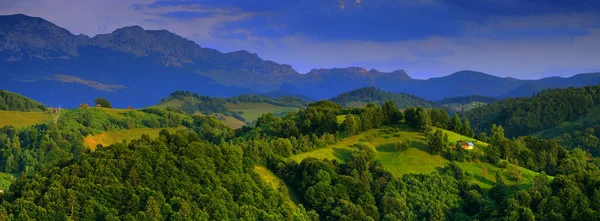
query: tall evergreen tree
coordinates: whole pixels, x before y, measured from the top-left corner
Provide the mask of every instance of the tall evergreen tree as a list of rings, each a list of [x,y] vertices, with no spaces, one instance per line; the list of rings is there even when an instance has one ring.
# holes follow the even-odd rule
[[[461,121],[460,118],[456,112],[451,119],[449,129],[454,132],[459,133],[461,133],[463,129],[463,126]]]
[[[463,130],[463,135],[464,135],[468,137],[472,138],[474,137],[474,133],[470,126],[470,123],[468,119],[466,119],[464,123],[464,126],[462,132]]]

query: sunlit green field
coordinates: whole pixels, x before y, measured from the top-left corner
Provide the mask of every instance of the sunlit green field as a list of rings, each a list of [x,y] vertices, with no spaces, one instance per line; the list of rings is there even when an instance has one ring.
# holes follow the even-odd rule
[[[292,107],[286,107],[278,106],[266,103],[239,103],[235,104],[229,103],[225,105],[230,111],[237,112],[242,112],[240,115],[248,122],[254,121],[264,114],[269,113],[278,114],[292,112],[297,112],[300,108]]]
[[[311,157],[319,159],[334,159],[345,162],[353,149],[351,145],[362,140],[370,143],[375,146],[378,152],[376,158],[385,168],[398,177],[410,173],[429,173],[440,170],[451,162],[439,155],[431,155],[427,150],[427,141],[424,133],[417,131],[406,125],[402,124],[397,132],[389,129],[376,129],[361,133],[361,134],[349,137],[337,143],[324,148],[311,151],[293,156],[289,159],[299,162],[306,158]],[[503,169],[485,162],[464,162],[460,164],[464,171],[472,172],[474,177],[473,182],[481,186],[483,189],[488,190],[494,185],[496,172],[500,170],[505,179],[507,184],[515,186],[521,189],[528,188],[533,178],[538,173],[522,168],[518,167],[521,172],[521,182],[516,182],[513,177],[509,169]],[[451,145],[459,141],[475,141],[475,149],[470,151],[483,151],[489,144],[448,131],[444,130],[448,136]],[[412,147],[406,150],[399,152],[395,150],[395,143],[408,141],[412,142]]]
[[[283,184],[285,187],[284,189],[288,192],[282,193],[287,196],[288,204],[289,203],[295,207],[296,204],[301,204],[301,201],[298,194],[291,188],[287,187],[283,180],[282,180],[269,170],[266,168],[262,166],[255,166],[252,170],[260,176],[262,180],[269,184],[276,190],[281,190]]]
[[[120,142],[124,140],[128,141],[140,138],[143,134],[147,134],[151,138],[157,138],[160,131],[164,128],[137,128],[133,129],[114,131],[107,131],[103,133],[94,135],[88,135],[84,140],[85,145],[90,149],[95,150],[97,145],[100,144],[106,146]],[[184,128],[168,128],[168,132],[173,132],[179,129],[186,129]]]
[[[11,125],[16,127],[20,127],[33,125],[51,121],[52,117],[52,113],[48,112],[30,112],[10,111],[6,111],[2,110],[0,113],[0,127]]]

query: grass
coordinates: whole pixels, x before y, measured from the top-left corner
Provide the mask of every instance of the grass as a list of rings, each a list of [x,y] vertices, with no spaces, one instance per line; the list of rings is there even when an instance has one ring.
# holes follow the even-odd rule
[[[11,125],[17,127],[21,127],[33,125],[51,121],[53,114],[49,112],[30,112],[10,111],[6,111],[2,110],[0,113],[0,127]]]
[[[299,197],[298,193],[291,188],[288,187],[282,180],[269,170],[266,168],[262,166],[255,166],[253,169],[255,173],[256,173],[260,176],[262,180],[271,185],[273,189],[280,191],[281,191],[280,186],[285,185],[287,192],[282,192],[286,198],[290,204],[296,207],[297,204],[301,204],[301,201]]]
[[[163,103],[157,105],[157,107],[164,108],[171,107],[175,108],[179,108],[183,105],[184,101],[179,99],[174,99],[167,102]]]
[[[545,130],[534,133],[533,136],[535,136],[540,137],[545,131],[554,130],[567,131],[568,128],[576,126],[580,126],[584,124],[584,122],[589,121],[594,121],[600,119],[600,105],[596,105],[588,110],[588,112],[586,116],[574,121],[567,121],[555,127]]]
[[[107,113],[112,116],[119,118],[123,118],[125,113],[132,111],[136,112],[140,114],[142,113],[141,111],[133,109],[131,110],[123,109],[109,108],[105,108],[89,107],[99,109]]]
[[[345,162],[350,154],[354,149],[349,146],[361,140],[368,140],[377,150],[376,160],[380,162],[385,168],[397,177],[411,173],[429,173],[440,170],[451,162],[439,155],[433,155],[427,152],[427,147],[425,134],[414,129],[404,124],[400,124],[397,131],[382,129],[376,129],[361,133],[361,134],[349,137],[337,143],[324,148],[292,156],[290,159],[299,162],[306,158],[311,157],[319,159],[334,159]],[[517,189],[525,189],[530,187],[532,179],[537,173],[520,167],[522,181],[518,183],[512,179],[511,172],[485,162],[464,162],[459,163],[463,170],[473,173],[474,177],[474,182],[487,191],[495,184],[495,173],[500,170],[506,181],[507,185],[511,185]],[[454,143],[457,141],[475,141],[475,149],[471,151],[484,151],[489,144],[448,131],[444,130],[448,135],[450,143]],[[400,141],[404,142],[412,140],[412,147],[400,152],[395,150],[395,143]]]
[[[214,115],[215,117],[226,125],[234,129],[240,128],[246,125],[247,124],[243,122],[236,118],[231,116],[227,116],[221,113],[215,113]]]
[[[300,108],[292,107],[286,107],[278,106],[266,103],[239,103],[235,104],[231,103],[226,104],[226,108],[231,111],[238,112],[242,112],[240,115],[248,122],[254,121],[264,114],[268,113],[279,114],[291,112],[297,112]]]
[[[150,138],[157,138],[160,131],[165,128],[137,128],[133,129],[116,131],[108,131],[104,133],[100,134],[92,135],[88,135],[84,140],[85,145],[90,149],[95,150],[97,145],[100,144],[103,146],[108,146],[112,144],[118,143],[124,140],[128,141],[139,138],[144,134],[150,135]],[[183,128],[168,128],[169,131],[172,132]]]
[[[347,115],[337,115],[336,118],[336,120],[338,124],[342,124],[344,120],[345,120]],[[357,117],[356,115],[352,114],[353,116]]]

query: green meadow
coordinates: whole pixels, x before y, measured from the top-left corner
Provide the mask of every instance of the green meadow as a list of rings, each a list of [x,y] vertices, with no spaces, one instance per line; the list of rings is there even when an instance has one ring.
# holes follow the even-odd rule
[[[439,171],[451,162],[439,155],[432,155],[427,150],[427,141],[424,133],[418,131],[405,124],[402,124],[397,127],[370,130],[357,135],[348,137],[337,143],[327,147],[300,154],[290,157],[290,159],[299,162],[306,158],[312,157],[319,159],[335,159],[344,163],[354,149],[350,146],[358,141],[368,142],[376,147],[377,153],[376,160],[380,162],[384,167],[397,177],[411,173],[428,173]],[[463,162],[459,164],[464,170],[473,174],[473,182],[479,185],[486,191],[492,188],[495,183],[495,176],[496,172],[500,172],[505,178],[507,185],[514,186],[514,189],[525,189],[530,187],[533,178],[537,173],[524,168],[518,167],[521,173],[521,181],[517,182],[513,177],[510,169],[511,165],[506,168],[501,168],[497,165],[493,165],[486,162]],[[449,149],[458,141],[474,141],[475,147],[472,151],[478,151],[484,153],[488,144],[450,131],[444,130],[449,139]],[[397,142],[412,142],[412,147],[399,152],[394,149]]]

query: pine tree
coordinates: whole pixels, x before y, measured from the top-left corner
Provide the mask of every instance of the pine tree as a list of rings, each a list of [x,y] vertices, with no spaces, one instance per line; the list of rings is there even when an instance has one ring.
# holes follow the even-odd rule
[[[457,133],[461,133],[463,129],[463,126],[461,121],[457,113],[455,113],[450,121],[450,127],[449,129]]]
[[[466,119],[464,123],[464,126],[462,131],[465,132],[462,134],[468,137],[472,138],[474,137],[474,133],[470,126],[470,123],[468,119]]]

